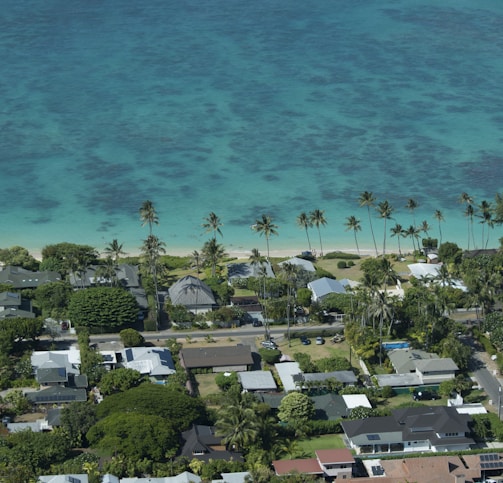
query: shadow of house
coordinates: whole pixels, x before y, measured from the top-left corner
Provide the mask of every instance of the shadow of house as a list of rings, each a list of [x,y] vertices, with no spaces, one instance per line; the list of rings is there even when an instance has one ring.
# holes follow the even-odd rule
[[[182,432],[182,438],[184,442],[181,451],[181,456],[187,457],[189,460],[196,459],[207,462],[211,460],[243,461],[241,453],[229,451],[222,442],[223,437],[215,435],[215,427],[211,426],[197,425],[193,425],[191,429],[186,431]]]
[[[265,261],[260,264],[252,264],[251,262],[235,263],[230,264],[227,266],[228,272],[228,282],[231,286],[234,281],[241,279],[245,279],[253,277],[256,278],[261,278],[265,276],[267,278],[275,278],[275,274],[269,261]]]

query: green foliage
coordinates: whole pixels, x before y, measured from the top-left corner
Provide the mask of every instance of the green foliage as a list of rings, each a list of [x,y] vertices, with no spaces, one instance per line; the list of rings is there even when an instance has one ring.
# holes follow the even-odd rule
[[[387,399],[393,397],[395,394],[395,392],[391,386],[383,386],[381,392],[381,396],[385,399]]]
[[[352,295],[348,294],[343,294],[331,293],[324,298],[322,302],[322,306],[325,310],[333,312],[342,313],[350,313],[352,306]]]
[[[355,254],[348,253],[336,251],[335,252],[331,252],[324,255],[323,258],[326,259],[333,259],[352,260],[357,260],[361,258],[359,255]]]
[[[125,347],[139,347],[144,345],[145,341],[144,337],[136,330],[131,328],[123,329],[119,334],[121,341]]]
[[[316,366],[314,362],[312,360],[310,355],[305,353],[299,352],[300,353],[295,353],[293,356],[295,361],[298,362],[300,370],[305,373],[311,373],[316,372]]]
[[[365,419],[371,417],[377,416],[379,414],[377,414],[375,409],[362,406],[359,406],[352,409],[351,410],[348,416],[348,419],[352,420],[361,419]]]
[[[109,415],[91,427],[86,436],[91,446],[135,460],[147,458],[157,461],[163,460],[167,451],[178,447],[178,436],[174,428],[174,422],[166,420],[162,416],[143,414],[136,412],[124,413],[120,412]]]
[[[142,382],[143,378],[139,371],[127,368],[117,368],[119,369],[112,370],[103,375],[99,383],[100,391],[105,395],[107,395],[119,392],[123,392],[137,386]]]
[[[220,373],[215,376],[215,381],[218,386],[222,391],[226,391],[230,389],[233,385],[238,385],[239,383],[238,377],[236,372],[232,372],[227,375],[224,373]]]
[[[316,371],[322,373],[327,372],[340,371],[351,370],[351,365],[347,359],[343,357],[339,356],[332,356],[334,357],[322,358],[315,361]]]
[[[225,280],[215,277],[208,277],[204,281],[212,290],[216,297],[218,305],[227,305],[230,303],[230,299],[234,294],[234,288],[229,285]]]
[[[463,396],[463,397],[469,393],[473,385],[473,383],[470,378],[468,378],[461,374],[459,374],[453,379],[442,382],[439,387],[439,392],[442,396],[449,397],[454,391]]]
[[[307,395],[299,392],[291,392],[283,398],[278,409],[278,417],[281,421],[286,422],[295,427],[298,427],[304,424],[314,416],[314,403]]]
[[[440,353],[441,357],[447,357],[452,358],[461,371],[467,370],[471,355],[471,351],[470,347],[459,340],[455,335],[451,333],[438,344],[440,349]]]
[[[438,246],[438,239],[429,237],[427,238],[423,238],[422,240],[422,244],[423,248],[436,249]]]
[[[41,310],[44,316],[53,317],[57,319],[64,316],[73,291],[71,285],[67,282],[53,282],[40,285],[35,289],[35,300],[37,305]]]
[[[68,435],[72,447],[78,447],[87,446],[87,440],[85,439],[85,435],[90,428],[97,422],[96,411],[96,407],[93,403],[85,402],[74,402],[63,408],[61,415],[61,429]]]
[[[106,329],[113,329],[122,326],[130,325],[136,322],[138,311],[137,303],[133,295],[121,288],[113,287],[94,287],[74,292],[70,301],[68,308],[68,315],[76,327],[84,327]]]
[[[99,404],[97,411],[98,417],[102,418],[117,413],[138,413],[146,415],[154,415],[162,417],[171,422],[173,426],[180,430],[188,429],[192,423],[205,421],[206,417],[206,410],[202,401],[198,398],[192,397],[187,394],[165,386],[148,383],[144,383],[139,386],[118,394],[114,394],[105,398],[103,402]]]
[[[343,432],[341,424],[341,419],[333,421],[325,420],[310,420],[307,424],[307,429],[306,431],[308,435],[313,436],[317,435],[330,434],[341,433]]]
[[[42,261],[41,265],[46,269],[50,268],[58,272],[63,273],[77,269],[81,265],[86,264],[88,265],[96,262],[98,258],[98,254],[94,247],[87,245],[82,245],[66,242],[55,244],[45,246],[42,250]]]
[[[195,318],[194,314],[189,311],[185,306],[181,305],[167,305],[166,308],[167,313],[171,322],[179,324],[188,323],[192,323]]]
[[[346,269],[348,266],[346,261],[342,260],[341,260],[337,262],[337,268],[340,269]]]
[[[476,439],[482,441],[492,440],[503,441],[503,422],[499,420],[497,414],[491,413],[487,414],[476,414],[472,415],[472,422],[473,420],[472,430]]]
[[[438,256],[439,260],[445,263],[450,264],[450,263],[457,264],[461,263],[462,257],[462,250],[456,243],[450,242],[445,242],[440,245],[438,252]]]
[[[183,270],[189,268],[191,263],[191,257],[186,257],[188,256],[183,257],[170,255],[162,255],[160,258],[160,263],[166,267],[169,271],[176,270]]]
[[[316,278],[321,278],[325,277],[327,278],[336,279],[336,276],[332,273],[320,267],[316,266],[315,268]]]
[[[39,262],[29,253],[27,249],[19,246],[13,246],[13,247],[2,249],[0,249],[0,262],[3,262],[4,265],[9,265],[23,268],[27,270],[36,271],[39,269]]]
[[[16,342],[20,342],[27,339],[36,340],[43,332],[43,320],[40,318],[29,319],[31,318],[8,318],[4,319],[0,319],[0,337],[5,336],[7,345],[9,345],[8,340],[11,346]]]
[[[271,349],[259,348],[258,352],[264,362],[269,365],[272,365],[280,361],[281,355],[281,351],[275,349]]]
[[[300,306],[305,307],[309,307],[311,304],[311,300],[312,292],[307,288],[299,288],[297,291],[297,302]]]

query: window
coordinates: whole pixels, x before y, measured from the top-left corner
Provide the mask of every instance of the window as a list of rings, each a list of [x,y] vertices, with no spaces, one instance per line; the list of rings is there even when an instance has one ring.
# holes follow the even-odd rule
[[[370,434],[366,436],[369,441],[375,441],[380,440],[380,436],[377,434]]]

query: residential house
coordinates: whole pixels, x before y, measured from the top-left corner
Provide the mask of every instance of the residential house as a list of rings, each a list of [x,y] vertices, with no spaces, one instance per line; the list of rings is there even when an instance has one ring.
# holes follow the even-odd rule
[[[188,370],[202,368],[211,369],[215,372],[234,372],[247,371],[253,364],[253,360],[250,347],[245,345],[237,345],[235,346],[212,347],[190,348],[183,348],[180,352],[180,362],[184,368]]]
[[[258,278],[264,277],[271,278],[275,278],[274,272],[269,261],[264,261],[259,264],[254,264],[250,262],[234,263],[228,264],[227,268],[228,274],[228,282],[231,286],[236,280],[251,278],[251,277]]]
[[[190,311],[196,313],[204,313],[212,310],[216,303],[213,293],[210,287],[194,276],[189,275],[179,280],[169,288],[169,296],[172,305],[183,305]]]
[[[459,414],[454,408],[439,406],[437,407],[418,407],[399,409],[392,411],[392,416],[367,418],[362,420],[344,421],[341,424],[351,448],[355,449],[359,453],[426,452],[461,451],[470,449],[474,441],[466,435],[470,433],[469,424],[472,418],[468,415]]]
[[[416,362],[416,373],[420,378],[423,385],[434,384],[439,384],[444,381],[454,379],[459,368],[451,358],[441,358],[437,359],[421,360]]]
[[[61,281],[61,276],[59,273],[52,271],[47,271],[33,272],[20,267],[6,266],[0,271],[0,284],[4,284],[9,285],[16,289],[36,288],[41,285],[48,283]]]
[[[289,259],[278,264],[281,267],[286,264],[294,265],[295,266],[308,272],[315,272],[316,270],[315,266],[314,265],[311,261],[296,257],[293,257]]]
[[[193,425],[192,428],[182,433],[183,444],[180,455],[188,458],[189,460],[196,459],[204,461],[215,460],[229,460],[242,461],[242,457],[241,453],[227,450],[226,446],[222,442],[222,437],[216,435],[215,426]]]
[[[170,350],[166,348],[150,347],[132,347],[121,350],[121,365],[127,368],[137,370],[140,374],[145,375],[156,381],[165,381],[171,375],[176,373],[176,368]]]
[[[273,466],[277,475],[283,476],[295,473],[311,474],[326,478],[335,479],[347,479],[351,477],[355,461],[350,451],[345,449],[337,449],[315,450],[316,458],[307,459],[279,460],[273,461]]]
[[[263,308],[259,301],[258,296],[235,296],[230,298],[230,303],[232,307],[237,307],[247,314],[247,318],[251,321],[257,321],[264,322],[263,313]]]
[[[249,392],[264,392],[275,391],[277,390],[277,386],[271,371],[246,371],[244,372],[238,372],[237,374],[242,387],[244,391]]]
[[[443,263],[415,263],[408,265],[410,275],[419,280],[423,280],[429,283],[444,283],[439,280],[440,269]],[[468,290],[462,281],[458,279],[453,279],[449,281],[449,285],[465,292]]]
[[[28,299],[22,299],[20,293],[6,291],[1,293],[0,294],[0,319],[5,318],[19,317],[26,318],[33,318],[36,316],[32,311],[31,301]]]
[[[89,483],[88,474],[68,474],[66,475],[55,475],[39,476],[37,483]]]
[[[222,478],[213,480],[211,483],[246,483],[251,482],[251,474],[248,472],[241,472],[225,473],[221,473]]]
[[[313,302],[320,302],[329,295],[334,293],[337,294],[345,294],[346,290],[342,283],[334,279],[324,277],[308,283],[307,287],[312,293],[312,298],[311,296]]]
[[[178,475],[170,477],[143,477],[121,478],[119,483],[201,483],[202,479],[197,475],[193,473],[186,471]]]
[[[46,416],[33,422],[8,422],[7,427],[8,431],[12,433],[17,432],[24,431],[28,429],[33,432],[37,432],[50,431],[56,427],[61,425],[61,409],[59,408],[48,409]]]

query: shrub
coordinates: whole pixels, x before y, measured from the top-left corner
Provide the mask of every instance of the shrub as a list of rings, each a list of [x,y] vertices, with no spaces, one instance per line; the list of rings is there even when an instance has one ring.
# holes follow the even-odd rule
[[[361,258],[359,255],[337,251],[335,252],[331,252],[327,254],[323,255],[325,259],[336,259],[353,260],[357,260]]]
[[[346,269],[347,267],[347,262],[343,260],[340,260],[337,264],[337,268],[342,269]]]
[[[342,428],[340,419],[334,421],[324,420],[312,420],[308,422],[306,426],[306,430],[307,434],[311,436],[318,435],[340,433],[342,433]]]
[[[269,365],[272,365],[280,361],[281,355],[281,351],[274,349],[273,350],[269,349],[262,348],[258,351],[263,361]]]

